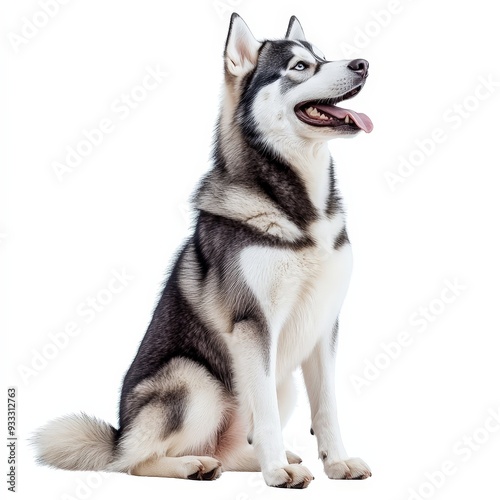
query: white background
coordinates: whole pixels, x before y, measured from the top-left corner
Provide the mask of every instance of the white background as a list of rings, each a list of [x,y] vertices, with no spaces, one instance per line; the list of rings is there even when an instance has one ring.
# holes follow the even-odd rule
[[[420,487],[420,498],[453,499],[492,498],[499,494],[500,431],[481,432],[490,412],[500,412],[499,323],[498,152],[500,87],[495,88],[480,102],[473,97],[481,78],[500,82],[498,17],[488,0],[470,2],[401,0],[399,10],[382,26],[373,15],[393,5],[389,0],[346,2],[311,0],[304,1],[238,0],[169,2],[165,1],[71,0],[29,40],[17,48],[12,41],[41,8],[35,0],[10,1],[3,4],[1,52],[4,63],[1,97],[9,122],[2,121],[5,179],[1,184],[2,339],[9,338],[3,353],[3,387],[18,386],[18,499],[115,498],[177,498],[181,495],[240,500],[284,497],[403,500]],[[331,143],[340,186],[348,209],[348,225],[355,256],[354,274],[342,314],[337,383],[341,425],[348,452],[366,459],[374,473],[368,481],[329,481],[322,472],[303,394],[285,434],[289,448],[298,453],[317,478],[305,492],[266,489],[259,474],[226,473],[214,484],[51,470],[36,465],[26,440],[37,427],[57,416],[81,410],[115,424],[121,380],[146,329],[166,270],[189,228],[186,200],[207,168],[222,79],[222,51],[231,10],[236,9],[259,38],[283,36],[291,14],[299,16],[307,36],[331,59],[365,57],[371,64],[368,85],[348,106],[368,114],[376,125],[373,133]],[[58,180],[52,163],[64,161],[67,147],[75,147],[105,117],[116,127],[75,169]],[[112,109],[115,101],[141,83],[149,65],[170,73],[126,118]],[[397,172],[400,157],[420,159],[415,141],[428,140],[439,127],[447,138],[391,191],[386,172]],[[20,366],[31,367],[34,357],[51,343],[49,335],[62,331],[73,320],[82,331],[31,377],[21,377]],[[89,297],[103,296],[113,271],[125,270],[134,279],[91,320],[77,312]],[[388,362],[381,345],[393,341],[404,331],[413,341]],[[440,488],[426,486],[427,476],[440,468],[445,460],[456,466]],[[447,278],[465,287],[450,305],[439,301]],[[352,377],[363,377],[367,362],[387,363],[358,391]],[[415,323],[420,308],[432,304],[433,318]],[[2,446],[2,485],[6,490],[7,448]],[[465,102],[471,112],[459,120],[453,108]],[[482,444],[455,444],[473,434]],[[350,55],[342,43],[366,47]],[[368,39],[361,41],[359,33],[368,29]],[[1,411],[4,436],[6,409]]]

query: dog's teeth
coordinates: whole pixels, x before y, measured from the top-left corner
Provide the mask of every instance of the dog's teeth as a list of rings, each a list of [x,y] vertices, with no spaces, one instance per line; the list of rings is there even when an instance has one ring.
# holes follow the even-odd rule
[[[322,113],[321,114],[317,108],[310,106],[312,107],[307,108],[306,111],[307,115],[313,118],[317,118],[323,120],[327,120],[330,118],[329,117]]]
[[[345,123],[348,124],[349,124],[350,120],[348,114],[345,118]]]

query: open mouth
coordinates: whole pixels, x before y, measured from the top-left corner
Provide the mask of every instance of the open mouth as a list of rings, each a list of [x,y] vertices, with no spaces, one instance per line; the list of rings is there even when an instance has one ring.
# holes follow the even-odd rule
[[[337,106],[337,103],[353,97],[361,90],[362,84],[343,95],[335,98],[305,101],[298,104],[295,108],[295,112],[298,118],[303,122],[309,125],[317,127],[328,127],[347,132],[356,132],[360,130],[370,133],[373,129],[373,124],[367,115]]]

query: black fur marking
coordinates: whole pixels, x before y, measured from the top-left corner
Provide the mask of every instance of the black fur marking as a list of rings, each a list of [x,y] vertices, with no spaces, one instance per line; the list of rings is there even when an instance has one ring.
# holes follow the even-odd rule
[[[314,74],[315,75],[320,71],[324,63],[319,63],[315,65]]]
[[[161,396],[159,399],[164,406],[166,414],[165,417],[165,424],[163,436],[165,439],[172,433],[180,429],[184,421],[187,408],[188,390],[186,387],[180,387],[169,391]]]
[[[311,435],[315,436],[314,435],[314,431],[312,427],[310,430]]]
[[[279,207],[294,224],[301,229],[304,230],[314,221],[318,218],[317,211],[310,200],[303,182],[294,171],[282,161],[275,160],[275,161],[262,163],[257,166],[261,168],[256,169],[255,176],[256,185],[260,187],[263,193],[276,203]]]
[[[310,43],[306,41],[300,41],[300,42],[313,56],[320,64],[324,64],[328,62],[327,60],[321,57],[315,53],[314,48],[311,43]]]
[[[127,417],[122,424],[119,431],[121,435],[124,430],[124,423],[132,423],[140,412],[142,408],[146,407],[146,406],[159,398],[158,394],[152,393],[146,394],[132,394],[128,397],[126,402],[127,409],[126,413]],[[125,402],[122,401],[123,406]]]
[[[333,159],[330,159],[329,174],[329,193],[326,207],[325,211],[327,216],[331,217],[342,209],[341,200],[336,189],[336,183],[334,171],[334,166]]]
[[[350,242],[349,241],[349,240],[347,232],[345,225],[344,227],[340,232],[337,237],[334,243],[334,248],[335,250],[339,250],[342,246]]]
[[[131,425],[142,409],[150,405],[157,407],[163,414],[163,419],[165,423],[163,431],[163,437],[166,438],[172,433],[180,429],[184,420],[187,407],[188,387],[179,385],[165,392],[147,391],[139,391],[136,393],[131,393],[128,397],[126,403],[127,411],[121,430],[122,433]],[[168,370],[162,375],[166,376]]]

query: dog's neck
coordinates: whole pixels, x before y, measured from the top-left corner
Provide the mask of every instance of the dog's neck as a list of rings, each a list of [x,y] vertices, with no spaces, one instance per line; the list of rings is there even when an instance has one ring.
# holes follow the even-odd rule
[[[296,173],[301,178],[304,183],[311,201],[320,214],[325,210],[327,203],[330,187],[329,182],[330,170],[332,163],[331,154],[325,141],[313,141],[306,139],[284,137],[280,140],[271,145],[271,146]]]

